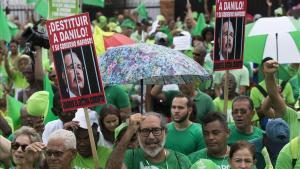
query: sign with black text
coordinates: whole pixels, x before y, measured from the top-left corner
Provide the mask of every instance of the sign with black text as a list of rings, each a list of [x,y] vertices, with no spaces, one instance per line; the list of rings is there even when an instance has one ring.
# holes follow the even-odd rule
[[[78,108],[95,106],[99,104],[103,104],[106,102],[101,78],[95,51],[90,21],[88,13],[83,13],[85,14],[76,15],[64,18],[52,20],[48,20],[46,24],[47,28],[50,45],[50,49],[52,50],[59,88],[61,99],[62,107],[64,111],[76,110]]]
[[[244,37],[245,27],[245,20],[247,5],[247,0],[216,0],[216,17],[214,47],[214,71],[236,69],[242,68],[243,64]]]

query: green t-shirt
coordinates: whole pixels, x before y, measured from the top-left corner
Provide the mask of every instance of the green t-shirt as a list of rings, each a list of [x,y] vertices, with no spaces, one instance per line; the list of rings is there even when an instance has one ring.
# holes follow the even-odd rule
[[[167,135],[165,147],[172,150],[188,155],[205,147],[203,134],[202,133],[202,129],[200,125],[196,123],[192,123],[189,127],[182,131],[178,131],[175,127],[174,122],[167,124]]]
[[[255,108],[259,108],[261,105],[265,97],[263,95],[256,86],[251,89],[250,96],[250,97],[253,101],[254,105]],[[287,104],[291,104],[295,103],[295,98],[294,100],[292,88],[290,84],[291,83],[287,83],[282,93],[284,99]],[[261,86],[266,92],[266,85],[264,80],[258,84]],[[281,80],[278,82],[281,83]]]
[[[106,100],[107,104],[111,104],[115,106],[119,109],[130,107],[130,100],[128,94],[122,86],[118,85],[114,85],[110,86],[107,86],[104,88],[105,92]],[[100,105],[95,108],[95,110],[98,114],[101,111],[104,105]]]
[[[244,65],[242,69],[229,70],[229,74],[230,72],[235,78],[237,85],[236,92],[239,93],[239,90],[240,86],[249,86],[250,84],[249,77],[249,73],[246,67]],[[213,75],[213,80],[215,85],[220,85],[222,81],[222,78],[225,73],[225,71],[215,71]]]
[[[156,169],[188,169],[191,167],[191,163],[188,158],[188,157],[183,154],[176,152],[172,150],[168,150],[169,153],[167,157],[163,162],[157,163],[153,163],[148,160],[147,161],[144,157],[143,151],[140,149],[136,149],[132,150],[127,150],[125,156],[125,165],[126,165],[128,169],[143,169],[147,168]]]
[[[284,114],[283,119],[288,123],[290,130],[290,140],[291,140],[299,135],[298,130],[299,132],[299,128],[298,117],[297,112],[293,109],[289,107],[287,107],[285,115]]]
[[[218,165],[217,165],[212,161],[208,159],[201,159],[199,160],[193,164],[191,168],[189,169],[219,169]]]
[[[199,90],[197,90],[197,94],[195,98],[194,97],[194,101],[196,108],[196,122],[200,122],[201,120],[207,113],[216,111],[216,108],[213,102],[213,101],[210,96],[203,92]]]
[[[248,134],[240,133],[235,126],[235,124],[229,124],[228,126],[230,130],[230,136],[228,140],[228,144],[230,145],[240,140],[250,141],[250,140],[258,138],[262,138],[264,131],[254,126],[253,127],[253,132],[250,134]]]
[[[298,151],[297,149],[298,156],[298,160],[297,160],[295,165],[294,168],[292,168],[292,155],[291,146],[291,142],[285,145],[280,152],[278,157],[276,163],[275,169],[298,169],[300,168],[300,156],[299,158],[300,152],[300,141],[298,141]]]
[[[199,159],[208,159],[212,161],[222,169],[229,169],[228,156],[227,156],[223,158],[219,158],[213,157],[207,154],[207,152],[206,148],[203,149],[193,153],[188,156],[190,160],[192,163],[192,164],[196,163]]]
[[[75,169],[93,169],[95,168],[95,164],[92,156],[87,158],[83,157],[77,153],[76,157],[75,158],[72,162],[72,167],[73,165]],[[97,152],[99,163],[99,165],[101,169],[105,169],[106,165],[106,163],[112,151],[112,149],[104,147],[98,146],[97,148]]]
[[[220,112],[224,113],[223,109],[224,103],[224,99],[222,99],[219,97],[218,97],[214,99],[213,102],[216,108],[217,113],[218,112]],[[232,115],[232,101],[234,100],[228,100],[227,105],[227,122],[230,123],[234,123],[234,121]]]

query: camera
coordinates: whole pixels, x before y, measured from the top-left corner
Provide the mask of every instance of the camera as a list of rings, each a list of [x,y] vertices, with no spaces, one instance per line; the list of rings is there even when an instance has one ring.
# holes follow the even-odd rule
[[[50,47],[49,41],[47,36],[46,33],[42,33],[34,30],[33,28],[29,27],[21,34],[23,35],[21,35],[23,39],[27,42],[31,42],[32,46],[40,46],[44,48],[49,49]]]

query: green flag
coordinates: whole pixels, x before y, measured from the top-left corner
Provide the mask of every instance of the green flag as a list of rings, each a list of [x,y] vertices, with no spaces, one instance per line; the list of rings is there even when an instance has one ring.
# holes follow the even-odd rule
[[[6,98],[7,102],[7,115],[12,119],[14,127],[15,130],[19,128],[21,124],[20,119],[20,111],[23,104],[23,103],[20,102],[13,97],[9,95],[8,94]]]
[[[104,7],[105,3],[104,0],[83,0],[83,4],[96,6],[103,7]]]
[[[18,27],[15,23],[8,21],[8,25],[10,30],[11,36],[14,37],[19,31]]]
[[[206,27],[205,19],[203,13],[200,13],[198,17],[197,23],[195,27],[192,32],[193,37],[194,36],[201,35],[202,30]]]
[[[51,83],[47,75],[46,77],[45,75],[44,80],[44,90],[48,92],[49,92],[49,104],[48,113],[45,115],[44,120],[44,124],[46,124],[51,121],[58,119],[58,117],[53,114],[52,110],[53,104],[53,100],[54,94],[52,88]]]
[[[35,8],[35,12],[36,12],[40,15],[45,18],[48,18],[48,4],[47,0],[40,0],[36,3]]]
[[[141,2],[137,8],[137,11],[140,18],[143,19],[147,19],[148,17],[148,13],[146,8],[143,2],[142,3]]]
[[[0,40],[5,40],[6,42],[10,42],[11,38],[10,30],[9,29],[8,22],[6,16],[6,15],[3,10],[1,6],[0,7],[0,23],[1,27],[0,36]]]

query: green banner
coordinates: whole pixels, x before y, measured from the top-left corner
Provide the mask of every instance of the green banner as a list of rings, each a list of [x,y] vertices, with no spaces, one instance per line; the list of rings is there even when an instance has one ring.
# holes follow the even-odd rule
[[[83,4],[95,6],[104,7],[105,3],[104,0],[83,0]]]
[[[53,19],[56,18],[61,18],[77,14],[79,14],[79,0],[71,0],[73,1],[67,0],[49,0],[49,18]]]

